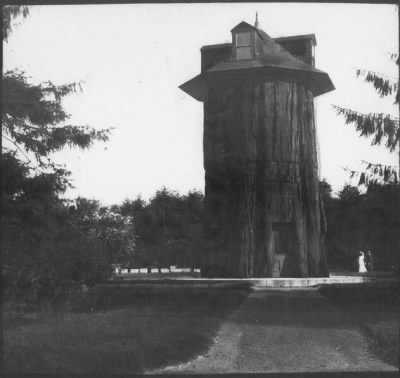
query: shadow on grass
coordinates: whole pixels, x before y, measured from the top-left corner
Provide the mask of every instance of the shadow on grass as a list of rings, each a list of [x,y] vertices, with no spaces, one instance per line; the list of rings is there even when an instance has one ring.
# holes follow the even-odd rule
[[[390,322],[378,322],[373,324],[369,324],[361,328],[362,333],[365,335],[368,341],[370,351],[380,357],[384,361],[396,367],[400,367],[399,342],[399,327],[398,320]]]
[[[71,302],[69,312],[59,304],[58,309],[50,311],[10,312],[4,314],[4,357],[6,374],[31,375],[105,375],[141,373],[145,370],[183,362],[207,350],[220,326],[229,314],[240,305],[247,295],[247,289],[172,289],[161,286],[157,288],[144,288],[107,286],[93,289],[83,299]]]
[[[400,303],[400,288],[398,282],[393,283],[376,283],[354,284],[321,285],[317,290],[335,304],[342,305],[356,303],[368,303],[378,305],[398,306]]]
[[[400,289],[397,283],[392,284],[370,285],[324,286],[319,289],[320,293],[327,297],[333,304],[343,312],[350,314],[358,314],[360,332],[366,337],[370,351],[384,361],[396,367],[399,367],[399,330],[398,313],[400,301]]]

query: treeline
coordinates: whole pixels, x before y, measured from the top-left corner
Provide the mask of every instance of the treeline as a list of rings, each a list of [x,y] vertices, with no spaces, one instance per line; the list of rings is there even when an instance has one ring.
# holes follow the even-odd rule
[[[108,141],[112,128],[100,129],[85,125],[73,125],[63,103],[66,96],[79,93],[83,89],[80,82],[57,85],[49,80],[37,83],[25,72],[15,69],[3,73],[1,90],[2,106],[1,185],[1,222],[2,282],[5,294],[35,299],[44,298],[60,298],[65,295],[72,283],[93,284],[110,276],[113,264],[122,264],[126,266],[172,264],[193,265],[201,250],[201,238],[202,194],[195,191],[183,195],[161,188],[147,203],[139,198],[112,206],[103,206],[96,200],[81,198],[71,201],[62,200],[62,195],[71,185],[71,172],[53,160],[53,153],[68,148],[88,149],[95,143]],[[20,5],[3,7],[3,43],[7,43],[8,39],[17,23],[29,15],[29,7]]]
[[[2,228],[3,232],[2,252],[3,256],[3,284],[7,291],[15,295],[28,296],[35,298],[61,296],[65,294],[65,287],[74,281],[90,285],[110,277],[116,264],[129,268],[148,267],[166,267],[173,265],[184,267],[200,267],[206,243],[203,236],[203,193],[194,190],[183,195],[165,188],[158,190],[148,201],[144,201],[140,196],[133,200],[127,199],[118,205],[102,206],[99,201],[81,198],[71,201],[61,200],[52,186],[52,180],[45,176],[21,177],[18,185],[17,169],[6,165],[15,164],[15,160],[8,160],[3,154],[3,166],[5,172],[9,172],[6,188],[7,201],[3,202]],[[321,193],[325,206],[328,231],[325,238],[328,262],[331,271],[356,271],[359,252],[370,250],[374,253],[376,270],[394,270],[399,268],[400,193],[398,185],[372,186],[362,195],[357,187],[346,185],[334,198],[330,185],[324,180],[321,184]]]
[[[3,285],[7,294],[35,299],[63,297],[66,293],[66,287],[72,283],[84,283],[90,285],[110,277],[116,264],[126,267],[166,267],[173,265],[193,267],[199,263],[198,259],[202,252],[202,214],[203,194],[194,190],[183,195],[165,188],[159,189],[147,203],[140,196],[134,200],[125,200],[121,205],[102,206],[99,201],[81,198],[71,201],[62,200],[48,187],[50,183],[43,180],[34,185],[24,184],[25,189],[14,187],[12,193],[5,193],[8,201],[4,201],[2,222],[3,236],[2,246],[3,258]],[[41,181],[37,176],[33,178],[25,177],[22,181]],[[15,177],[9,177],[8,184],[15,182]],[[3,166],[9,162],[3,157]]]
[[[330,271],[358,271],[358,258],[360,250],[366,253],[369,249],[373,253],[375,270],[390,271],[399,270],[400,244],[400,188],[398,184],[379,185],[369,184],[366,193],[362,194],[357,186],[345,185],[336,198],[332,196],[332,189],[326,181],[322,181],[320,186],[325,207],[327,223],[326,247],[329,267]]]
[[[70,206],[70,210],[79,221],[80,226],[85,226],[85,233],[90,233],[103,243],[109,257],[110,264],[128,268],[155,267],[168,267],[172,265],[188,267],[198,266],[202,251],[203,237],[203,194],[197,190],[193,190],[183,195],[163,187],[157,191],[148,201],[144,201],[139,195],[135,200],[126,199],[121,204],[117,204],[107,207],[101,206],[98,201],[79,198]]]
[[[7,155],[3,154],[2,167],[6,177],[3,194],[1,223],[2,233],[2,241],[1,245],[3,268],[2,273],[4,294],[14,296],[35,299],[46,297],[56,298],[65,294],[66,287],[73,282],[94,282],[107,277],[112,256],[108,256],[106,249],[108,241],[108,236],[93,232],[92,228],[88,226],[86,216],[81,212],[73,212],[65,201],[61,200],[53,185],[53,177],[46,174],[18,175],[22,164],[14,159],[8,159]]]
[[[149,266],[158,267],[166,267],[173,265],[184,267],[199,267],[203,246],[203,193],[193,190],[184,195],[163,187],[147,202],[143,201],[140,197],[134,200],[125,200],[119,208],[120,213],[125,216],[133,216],[136,234],[136,241],[135,252],[127,262],[127,266],[133,268]]]

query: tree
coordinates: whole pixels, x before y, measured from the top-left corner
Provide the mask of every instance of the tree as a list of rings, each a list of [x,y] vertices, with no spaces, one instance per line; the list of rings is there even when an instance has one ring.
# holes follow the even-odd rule
[[[353,186],[349,184],[346,184],[338,194],[339,199],[343,200],[344,201],[350,201],[355,200],[360,197],[361,194],[359,189],[357,186]]]
[[[392,189],[397,186],[379,185],[370,187],[366,194],[361,195],[357,186],[346,185],[338,194],[338,198],[331,198],[326,203],[327,223],[328,223],[326,239],[328,262],[331,270],[338,270],[355,271],[357,267],[357,259],[360,251],[370,250],[374,253],[375,269],[385,271],[397,269],[399,265],[398,250],[400,219],[398,210],[400,206],[400,192]]]
[[[115,205],[107,207],[101,207],[99,202],[95,200],[90,200],[79,197],[75,200],[75,204],[71,208],[75,217],[76,222],[80,229],[91,239],[98,241],[102,246],[106,253],[109,264],[114,263],[129,265],[133,260],[136,244],[136,232],[132,214],[122,214],[121,206]]]
[[[64,97],[75,92],[82,87],[76,83],[57,86],[50,82],[42,83],[37,85],[29,83],[28,78],[25,73],[17,71],[8,71],[3,75],[2,96],[3,111],[2,118],[2,137],[11,144],[4,149],[11,151],[32,164],[32,160],[28,154],[31,153],[39,168],[56,169],[56,165],[51,161],[50,154],[67,146],[73,147],[88,148],[97,140],[107,141],[110,131],[109,129],[101,130],[96,130],[88,126],[79,126],[65,124],[70,116],[65,112],[62,103]]]
[[[358,188],[346,185],[339,194],[342,205],[332,218],[330,227],[337,231],[341,224],[346,224],[339,234],[345,242],[345,249],[352,245],[356,248],[367,248],[373,250],[376,255],[377,267],[383,269],[398,269],[399,264],[398,253],[400,218],[398,210],[400,206],[400,135],[399,118],[389,114],[377,113],[364,114],[354,110],[337,106],[333,106],[337,113],[344,117],[346,123],[354,125],[362,137],[372,137],[371,145],[379,145],[384,144],[389,151],[394,152],[397,148],[399,156],[399,167],[395,167],[363,161],[365,168],[363,172],[350,171],[350,177],[359,176],[358,186],[365,185],[367,189],[366,195],[361,199]],[[390,77],[376,72],[357,69],[356,75],[363,78],[365,82],[371,84],[381,98],[392,97],[394,104],[399,105],[400,96],[399,85],[399,78]],[[392,53],[391,58],[399,66],[400,60],[398,55]],[[336,245],[340,238],[336,236]],[[330,237],[336,232],[330,233]]]
[[[320,194],[324,204],[330,199],[331,199],[332,193],[332,188],[328,181],[325,178],[321,180],[319,184]]]
[[[155,195],[146,203],[139,195],[135,200],[125,200],[120,207],[121,214],[133,216],[135,223],[136,240],[135,251],[133,260],[136,267],[153,265],[166,267],[172,265],[189,266],[193,267],[199,264],[199,257],[203,252],[203,197],[202,193],[194,190],[182,195],[164,187],[156,191]]]
[[[8,6],[2,7],[3,29],[3,41],[7,41],[10,34],[11,34],[13,26],[13,22],[15,23],[16,19],[21,18],[19,17],[26,18],[29,14],[29,10],[28,6],[18,5]]]
[[[337,114],[344,117],[346,124],[351,124],[355,126],[356,130],[360,132],[360,136],[367,137],[372,137],[371,144],[376,145],[384,144],[387,149],[392,152],[398,149],[399,159],[399,164],[397,173],[395,167],[365,162],[367,166],[365,172],[361,173],[359,183],[368,185],[369,181],[376,183],[378,178],[387,183],[398,183],[400,176],[400,135],[399,118],[389,114],[377,113],[361,113],[352,109],[332,105]],[[378,95],[382,98],[392,96],[395,104],[399,105],[400,94],[398,83],[399,79],[381,74],[376,72],[365,70],[357,69],[356,72],[357,77],[362,77],[364,81],[373,85]],[[392,58],[399,66],[399,57],[393,53]],[[351,171],[353,176],[357,172]]]
[[[4,277],[7,287],[17,292],[33,291],[37,295],[44,287],[54,294],[56,287],[70,280],[95,280],[107,273],[107,262],[100,244],[80,228],[65,202],[59,197],[70,185],[70,172],[52,160],[52,153],[67,147],[89,148],[95,141],[108,141],[110,129],[98,130],[88,126],[73,125],[68,123],[70,116],[63,107],[63,100],[67,95],[75,93],[81,89],[80,83],[57,85],[49,81],[41,83],[33,83],[26,73],[12,69],[3,75],[1,96],[2,104],[2,131],[1,178],[2,209],[1,228],[3,232],[2,245]],[[27,6],[2,6],[3,28],[3,38],[6,43],[18,17],[26,17],[29,13]]]
[[[2,154],[7,154],[7,159],[17,159],[24,162],[24,174],[42,175],[42,179],[49,178],[56,178],[64,185],[59,185],[60,191],[68,186],[69,171],[52,161],[51,154],[66,147],[78,147],[83,149],[88,148],[96,141],[108,141],[110,129],[98,130],[88,126],[72,125],[67,123],[70,117],[63,108],[63,98],[82,89],[80,83],[71,83],[60,85],[56,85],[50,81],[32,85],[26,73],[15,70],[8,71],[3,75],[2,84],[2,137],[6,143],[2,147]],[[27,6],[8,6],[3,8],[3,37],[6,42],[12,30],[12,21],[21,16],[26,17],[29,13]],[[18,164],[14,164],[14,168],[22,167]]]

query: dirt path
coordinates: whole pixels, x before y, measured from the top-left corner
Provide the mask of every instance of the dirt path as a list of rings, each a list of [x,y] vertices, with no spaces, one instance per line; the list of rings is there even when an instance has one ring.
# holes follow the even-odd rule
[[[186,363],[157,370],[148,373],[185,373],[236,373],[323,371],[398,371],[395,367],[383,362],[369,352],[366,340],[360,332],[359,317],[364,314],[344,310],[330,304],[328,300],[312,289],[270,290],[254,292],[246,300],[230,317],[217,334],[213,345],[206,354]]]

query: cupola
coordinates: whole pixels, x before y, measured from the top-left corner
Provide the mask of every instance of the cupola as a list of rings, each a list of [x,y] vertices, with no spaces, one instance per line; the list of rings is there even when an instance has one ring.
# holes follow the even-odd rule
[[[232,36],[232,48],[233,60],[244,60],[255,59],[257,56],[257,38],[259,38],[256,28],[245,22],[241,22],[241,23],[231,30]]]
[[[315,97],[333,90],[334,86],[327,73],[315,68],[314,49],[316,42],[314,34],[292,36],[288,37],[272,38],[258,27],[258,19],[256,19],[255,27],[243,21],[231,30],[232,38],[232,43],[227,43],[205,46],[201,47],[201,73],[180,86],[181,89],[199,101],[204,101],[209,86],[213,85],[217,80],[231,82],[236,78],[240,81],[243,77],[247,79],[256,78],[256,80],[288,80],[299,83],[310,89]]]

